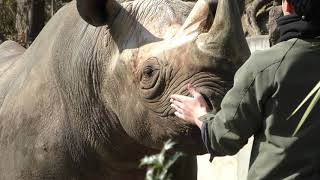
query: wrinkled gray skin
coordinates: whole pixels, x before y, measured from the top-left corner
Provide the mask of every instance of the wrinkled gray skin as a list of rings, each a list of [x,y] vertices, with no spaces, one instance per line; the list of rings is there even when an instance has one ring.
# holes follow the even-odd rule
[[[139,159],[146,155],[158,152],[166,139],[172,138],[178,143],[175,149],[192,154],[206,153],[199,135],[199,130],[193,126],[185,123],[174,116],[169,104],[169,96],[174,93],[187,95],[186,85],[191,82],[208,100],[214,110],[219,108],[220,101],[228,88],[232,85],[232,80],[235,70],[250,54],[242,32],[237,6],[235,0],[221,0],[218,5],[217,14],[211,27],[213,16],[206,1],[199,1],[186,20],[191,7],[178,0],[140,0],[119,4],[115,1],[81,0],[68,4],[58,12],[46,26],[27,51],[13,42],[4,42],[0,48],[0,180],[82,179],[89,180],[140,180],[144,179],[145,169],[138,169]],[[181,162],[185,167],[177,167],[173,179],[194,179],[196,175],[192,169],[194,158],[187,158]],[[86,22],[100,26],[95,27]]]

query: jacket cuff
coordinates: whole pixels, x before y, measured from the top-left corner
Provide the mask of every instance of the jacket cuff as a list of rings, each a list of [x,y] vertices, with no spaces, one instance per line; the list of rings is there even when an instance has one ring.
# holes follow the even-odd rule
[[[210,143],[209,137],[208,134],[208,123],[206,122],[204,122],[201,128],[201,134],[202,140],[206,148],[208,153],[210,154],[210,158],[209,161],[212,162],[212,161],[215,156],[214,150],[211,148]]]
[[[202,124],[204,124],[214,119],[215,115],[213,114],[207,113],[209,114],[206,114],[202,116],[201,115],[198,119],[203,122],[205,122]]]

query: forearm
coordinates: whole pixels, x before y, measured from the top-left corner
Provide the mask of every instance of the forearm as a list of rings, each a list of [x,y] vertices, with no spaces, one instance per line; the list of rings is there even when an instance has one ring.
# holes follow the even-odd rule
[[[237,153],[247,142],[248,137],[243,134],[251,134],[249,128],[247,132],[241,132],[233,125],[227,125],[225,119],[222,119],[210,113],[200,118],[203,122],[201,130],[202,139],[209,153],[213,156],[218,156],[233,155]]]
[[[256,74],[252,73],[248,73],[248,67],[244,67],[237,72],[234,85],[225,96],[221,104],[221,110],[217,114],[209,113],[197,119],[203,122],[201,128],[202,134],[202,138],[209,152],[215,156],[228,155],[232,155],[238,152],[247,142],[248,138],[260,128],[262,120],[262,113],[259,104],[259,97],[257,96],[255,80]]]

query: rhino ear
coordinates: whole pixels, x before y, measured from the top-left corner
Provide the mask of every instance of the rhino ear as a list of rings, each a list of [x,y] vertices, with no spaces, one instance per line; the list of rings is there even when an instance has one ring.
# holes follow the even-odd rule
[[[111,23],[116,15],[120,9],[121,6],[114,0],[77,0],[77,8],[81,17],[87,22],[92,25],[96,26],[100,26],[105,25]]]

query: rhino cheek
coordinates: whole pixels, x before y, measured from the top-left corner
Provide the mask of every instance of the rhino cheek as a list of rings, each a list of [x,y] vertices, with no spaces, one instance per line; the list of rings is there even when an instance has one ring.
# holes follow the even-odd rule
[[[133,139],[140,144],[146,145],[150,143],[151,144],[150,136],[148,130],[150,128],[150,124],[146,121],[147,113],[143,105],[139,99],[138,93],[134,79],[135,79],[132,73],[122,73],[125,72],[129,72],[127,66],[123,63],[119,63],[119,64],[114,71],[107,82],[108,84],[112,84],[111,88],[106,89],[105,97],[107,104],[111,103],[110,107],[117,117],[118,122],[121,127],[117,127],[123,129],[129,137],[127,138]]]
[[[183,147],[190,149],[189,145],[201,144],[200,136],[195,136],[199,138],[197,138],[191,137],[190,131],[190,127],[180,120],[173,116],[165,116],[160,112],[155,112],[164,107],[157,106],[159,105],[155,103],[146,102],[146,100],[142,98],[139,98],[139,96],[135,90],[131,89],[131,91],[126,94],[121,95],[120,104],[121,109],[118,113],[120,123],[122,127],[128,135],[138,143],[150,148],[155,149],[161,149],[164,142],[168,139],[172,138],[181,143],[184,144]],[[202,152],[198,149],[194,148],[192,153],[197,153]]]
[[[155,149],[160,149],[165,139],[164,137],[160,137],[164,135],[162,128],[154,128],[154,121],[156,121],[156,117],[153,117],[143,104],[137,99],[132,98],[126,100],[125,105],[126,106],[125,110],[121,111],[119,115],[119,120],[122,127],[130,138],[135,140],[138,143],[150,148]]]

